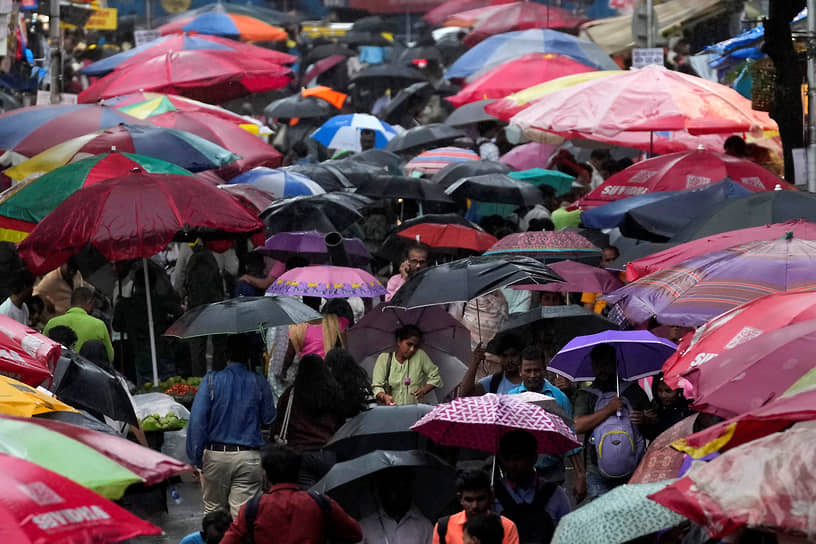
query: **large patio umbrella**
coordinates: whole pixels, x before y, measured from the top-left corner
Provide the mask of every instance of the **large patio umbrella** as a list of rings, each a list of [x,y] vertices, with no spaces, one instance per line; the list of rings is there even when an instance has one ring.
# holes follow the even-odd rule
[[[33,386],[37,386],[50,377],[60,356],[61,346],[56,342],[51,340],[25,325],[5,316],[0,316],[0,348],[6,356],[0,359],[0,372],[5,375],[13,375],[18,376],[19,381]]]
[[[465,45],[472,47],[490,36],[506,32],[521,30],[546,28],[551,29],[575,29],[588,20],[584,17],[575,15],[565,9],[533,2],[526,1],[481,8],[453,15],[450,19],[459,19],[463,21],[472,20],[471,32],[463,39]]]
[[[287,36],[284,30],[275,25],[282,25],[299,22],[298,18],[284,12],[254,5],[250,6],[232,3],[217,2],[181,14],[158,28],[162,35],[172,34],[185,32],[215,35],[247,41],[276,41],[285,40]]]
[[[512,3],[515,0],[447,0],[422,16],[424,20],[433,25],[437,26],[442,24],[454,14],[487,6]]]

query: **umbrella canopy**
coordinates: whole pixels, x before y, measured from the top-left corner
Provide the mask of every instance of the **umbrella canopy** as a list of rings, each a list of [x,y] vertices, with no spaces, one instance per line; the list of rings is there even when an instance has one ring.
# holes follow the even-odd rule
[[[351,84],[370,85],[376,81],[380,81],[393,82],[395,86],[403,87],[413,83],[428,81],[428,77],[423,72],[416,68],[406,66],[402,64],[376,64],[364,68],[355,74],[351,79]]]
[[[503,174],[487,174],[477,176],[462,178],[448,186],[444,191],[457,201],[474,200],[484,202],[514,204],[521,207],[532,206],[543,202],[544,198],[540,190],[535,186],[525,182],[517,180]]]
[[[383,149],[370,149],[362,152],[353,154],[344,160],[351,164],[356,163],[362,163],[382,168],[394,175],[403,175],[402,167],[403,161],[399,155]]]
[[[294,298],[273,296],[263,296],[261,297],[241,297],[224,301],[198,306],[186,312],[165,331],[164,335],[182,338],[190,338],[220,334],[240,334],[258,331],[262,328],[266,328],[301,323],[321,318],[320,314]]]
[[[565,260],[599,260],[601,250],[584,237],[574,232],[561,230],[563,231],[536,231],[510,234],[501,239],[488,250],[484,255],[523,255],[550,262]]]
[[[312,82],[316,78],[341,64],[347,60],[348,56],[341,54],[335,54],[321,59],[310,65],[310,67],[302,77],[300,81],[302,85],[307,85]]]
[[[477,72],[489,70],[511,60],[516,59],[529,53],[552,53],[569,57],[585,65],[601,70],[619,70],[619,68],[605,52],[591,41],[574,37],[568,34],[548,29],[532,29],[498,34],[488,38],[469,50],[451,65],[445,73],[445,78],[466,78]]]
[[[412,128],[394,137],[388,144],[386,149],[397,153],[405,153],[413,151],[420,151],[425,148],[429,148],[449,142],[465,135],[461,130],[442,123],[432,123]]]
[[[580,305],[540,306],[529,311],[510,314],[509,319],[505,322],[503,330],[511,330],[533,340],[536,345],[545,346],[548,350],[558,351],[578,335],[589,335],[618,328],[615,324],[602,316]]]
[[[514,287],[517,289],[535,291],[553,291],[565,293],[576,292],[609,293],[623,286],[623,282],[618,279],[616,275],[605,269],[569,260],[563,260],[549,265],[552,270],[565,279],[565,283],[556,283],[540,285],[530,285]]]
[[[197,50],[204,49],[228,51],[238,55],[260,58],[279,64],[291,64],[296,61],[297,57],[275,50],[209,35],[200,34],[179,34],[164,36],[144,44],[100,60],[82,68],[79,73],[90,76],[99,76],[104,75],[116,69],[126,62],[143,62],[153,57],[164,54],[170,51]]]
[[[309,65],[314,64],[323,59],[335,56],[349,57],[353,57],[357,55],[355,51],[341,44],[334,42],[330,43],[325,43],[309,48],[304,59],[305,65]]]
[[[785,189],[792,189],[790,185],[760,166],[748,160],[703,150],[695,150],[664,155],[642,161],[610,177],[598,187],[581,199],[580,204],[584,207],[592,207],[631,196],[652,192],[669,191],[679,191],[704,187],[728,178],[751,192],[769,191],[779,186]]]
[[[508,174],[512,168],[500,162],[484,160],[474,160],[447,165],[432,176],[432,181],[439,184],[443,187],[447,187],[460,179],[467,177],[471,177],[489,174]]]
[[[493,5],[512,3],[515,0],[447,0],[426,13],[423,17],[423,19],[434,26],[438,26],[442,24],[453,15],[461,12],[488,6]]]
[[[677,346],[668,340],[657,337],[645,330],[618,331],[610,330],[598,334],[576,337],[557,353],[549,363],[548,369],[573,381],[590,381],[594,379],[590,353],[595,346],[602,344],[610,344],[615,348],[617,359],[617,372],[620,379],[632,381],[659,373],[665,360],[676,351]]]
[[[212,186],[188,176],[134,173],[130,175],[106,180],[84,188],[71,195],[40,223],[19,247],[19,251],[32,271],[42,273],[56,268],[75,252],[90,244],[97,248],[110,262],[151,256],[163,249],[180,233],[183,239],[192,240],[198,237],[208,239],[252,233],[262,227],[261,223],[228,195]]]
[[[563,280],[548,268],[537,260],[525,257],[500,258],[480,257],[471,257],[427,268],[410,277],[406,282],[395,294],[388,304],[392,307],[411,309],[438,304],[447,304],[455,302],[464,302],[507,286],[522,283],[544,283]]]
[[[266,167],[257,167],[231,179],[229,184],[245,184],[253,186],[268,192],[276,198],[280,198],[296,196],[308,196],[322,194],[326,192],[321,186],[304,175],[280,169],[274,169]]]
[[[440,186],[430,181],[411,177],[401,177],[385,175],[380,176],[367,180],[358,185],[355,192],[376,199],[393,199],[402,198],[424,202],[453,203],[453,201]]]
[[[396,261],[402,258],[403,253],[410,242],[407,237],[400,236],[399,232],[421,225],[428,225],[433,237],[441,225],[457,225],[483,232],[483,230],[476,224],[471,222],[460,215],[455,213],[448,213],[446,214],[427,214],[406,220],[399,226],[395,228],[393,232],[383,243],[378,252],[379,257],[393,261]],[[458,243],[459,237],[451,241]],[[439,241],[448,242],[447,237]],[[415,236],[411,239],[416,240]]]
[[[496,238],[488,233],[467,226],[452,224],[445,224],[425,223],[415,225],[399,231],[397,235],[404,238],[414,240],[433,248],[450,248],[465,249],[482,253],[497,242]]]
[[[532,169],[508,173],[509,177],[527,182],[538,187],[545,185],[554,189],[556,197],[562,195],[571,190],[575,177],[557,170],[548,170],[541,168],[532,168]]]
[[[221,184],[216,186],[221,190],[230,194],[249,211],[254,214],[258,214],[274,202],[276,198],[274,194],[250,185],[244,184],[226,185],[228,184]]]
[[[260,17],[258,13],[251,9],[244,13],[235,12],[234,8],[223,8],[203,12],[195,10],[192,15],[182,15],[157,29],[163,35],[185,32],[186,33],[207,34],[248,41],[279,41],[286,40],[288,34],[281,28],[270,24],[269,19],[265,20]]]
[[[553,415],[536,405],[518,400],[512,395],[497,395],[489,393],[482,396],[457,398],[450,402],[438,405],[411,428],[428,437],[438,444],[470,448],[497,454],[501,437],[508,432],[519,429],[525,430],[536,436],[539,453],[562,454],[580,445],[572,430],[557,416]]]
[[[471,150],[455,147],[443,147],[426,151],[418,155],[405,164],[404,168],[406,172],[420,172],[424,174],[434,174],[450,164],[454,164],[467,161],[476,161],[480,160],[480,156]]]
[[[276,100],[267,105],[264,109],[264,114],[267,119],[289,118],[310,119],[328,118],[338,114],[339,110],[327,101],[311,96],[304,96],[297,94]]]
[[[26,384],[36,387],[50,377],[60,355],[61,347],[58,343],[42,335],[33,329],[6,316],[0,316],[0,350],[3,355],[0,359],[0,374],[11,376]]]
[[[350,460],[378,450],[406,450],[427,449],[427,439],[409,428],[431,410],[432,406],[424,404],[409,404],[392,406],[377,406],[365,411],[350,419],[330,438],[324,448],[335,453],[339,461]]]
[[[536,52],[511,60],[484,73],[464,87],[459,93],[447,99],[457,107],[487,98],[495,99],[502,98],[510,94],[543,82],[567,75],[592,71],[596,69],[565,56],[549,53],[540,53]]]
[[[331,149],[358,151],[362,151],[360,143],[360,135],[363,130],[373,130],[375,134],[375,148],[385,148],[391,139],[398,135],[394,128],[371,115],[365,114],[349,114],[347,115],[338,115],[328,120],[313,133],[311,137]]]
[[[436,518],[453,498],[456,476],[456,469],[432,454],[424,451],[406,451],[378,450],[354,459],[338,463],[319,481],[311,489],[331,496],[350,514],[361,518],[377,510],[379,506],[376,495],[375,475],[381,471],[395,468],[410,469],[413,501],[430,520]],[[428,493],[428,489],[445,490],[441,492]]]
[[[296,255],[307,260],[311,264],[329,264],[330,258],[325,239],[325,234],[315,231],[303,231],[299,232],[280,232],[267,239],[263,247],[255,249],[259,254],[284,262],[289,258]],[[371,262],[372,258],[362,241],[357,238],[343,238],[343,248],[351,264],[358,267],[365,267]]]
[[[268,60],[235,54],[228,51],[212,50],[187,50],[170,52],[139,62],[128,61],[114,72],[102,78],[80,93],[78,100],[82,103],[92,103],[99,100],[142,90],[173,93],[212,103],[223,102],[250,94],[278,89],[286,86],[290,80],[291,70]]]
[[[331,160],[316,164],[306,164],[287,167],[287,171],[302,174],[310,178],[328,192],[340,192],[355,187],[364,181],[384,174],[387,168],[356,158],[356,154],[349,157],[337,160]],[[375,151],[385,152],[381,148]],[[366,197],[358,195],[361,199]]]
[[[674,442],[693,433],[694,424],[699,414],[694,413],[674,424],[651,441],[644,456],[635,471],[630,478],[629,483],[640,484],[660,482],[678,477],[684,462],[685,454],[671,446]],[[703,456],[692,456],[698,458]]]
[[[406,112],[419,112],[425,107],[430,99],[437,91],[433,84],[428,81],[420,81],[401,89],[385,106],[379,113],[379,117],[387,122],[399,125]],[[410,60],[405,63],[410,65]]]
[[[384,295],[386,291],[376,278],[362,269],[348,267],[324,265],[317,265],[291,269],[283,274],[268,288],[267,293],[294,296],[310,296],[328,298],[364,297],[369,298]]]
[[[654,502],[647,496],[664,489],[671,481],[625,485],[619,486],[561,518],[559,522],[552,540],[553,544],[609,544],[626,542],[679,525],[686,521],[685,517],[660,504]]]
[[[371,201],[360,195],[355,195],[347,193],[329,193],[321,195],[292,197],[277,201],[261,213],[268,235],[283,232],[291,232],[305,230],[314,230],[325,233],[334,232],[341,232],[363,217],[359,210]]]
[[[497,117],[486,112],[484,108],[496,100],[492,98],[482,99],[470,102],[459,107],[450,114],[445,121],[445,123],[455,127],[459,127],[471,124],[492,121],[500,121]]]
[[[66,411],[77,412],[74,408],[36,389],[16,380],[0,375],[0,413],[16,416],[29,417],[53,411]]]
[[[0,454],[0,466],[2,470],[3,492],[0,498],[0,516],[3,520],[0,536],[5,541],[23,544],[48,542],[119,541],[143,535],[154,535],[163,533],[161,529],[140,519],[122,508],[75,482],[55,472],[10,455]],[[72,523],[63,523],[71,515]]]
[[[472,24],[471,31],[463,40],[465,44],[471,47],[492,35],[519,30],[547,28],[554,29],[576,29],[589,19],[576,15],[565,9],[533,2],[516,2],[498,6],[492,6],[454,15],[452,18],[466,20],[470,18],[474,20]]]
[[[357,31],[352,29],[340,37],[338,41],[341,43],[347,44],[353,47],[365,46],[386,47],[391,46],[393,41],[380,32],[362,31]]]
[[[557,149],[556,145],[534,142],[530,142],[515,147],[501,157],[499,161],[505,164],[516,170],[524,170],[536,168],[545,168],[549,163],[550,158]]]
[[[775,240],[746,243],[686,260],[675,266],[646,276],[604,297],[608,302],[615,303],[630,322],[641,323],[655,315],[662,324],[695,327],[716,316],[741,304],[770,293],[816,286],[812,271],[816,242],[797,239],[792,234]]]

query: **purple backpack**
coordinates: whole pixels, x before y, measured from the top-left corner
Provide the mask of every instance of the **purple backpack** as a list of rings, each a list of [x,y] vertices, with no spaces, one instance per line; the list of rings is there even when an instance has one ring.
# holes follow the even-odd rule
[[[620,395],[624,405],[619,415],[613,414],[598,425],[592,432],[589,439],[591,446],[595,448],[599,470],[604,477],[615,479],[626,478],[634,472],[645,452],[645,441],[635,424],[631,422],[629,415],[632,411],[632,407],[628,399]],[[587,388],[586,391],[591,393],[597,397],[594,412],[598,411],[605,407],[616,396],[616,392],[605,392],[592,388]]]

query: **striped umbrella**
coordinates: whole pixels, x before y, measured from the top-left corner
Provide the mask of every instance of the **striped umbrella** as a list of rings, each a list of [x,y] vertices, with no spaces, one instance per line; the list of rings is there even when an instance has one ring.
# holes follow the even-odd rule
[[[480,156],[471,150],[455,147],[443,147],[426,151],[415,157],[404,166],[405,172],[420,172],[423,174],[434,174],[449,164],[463,162],[473,160],[480,160]]]
[[[272,194],[277,198],[293,196],[303,196],[324,194],[325,190],[313,180],[299,173],[265,167],[257,167],[230,180],[229,184],[247,184]]]
[[[375,148],[385,148],[388,142],[397,135],[396,130],[390,125],[381,121],[372,115],[364,114],[336,115],[327,121],[310,136],[330,149],[357,151],[362,151],[360,144],[360,132],[366,129],[374,131],[376,135]]]
[[[162,35],[181,33],[192,33],[214,35],[246,41],[279,41],[286,40],[287,34],[282,28],[272,25],[285,23],[278,17],[267,17],[266,13],[272,11],[254,6],[244,12],[239,12],[235,8],[238,4],[223,4],[219,2],[207,10],[199,9],[187,14],[183,14],[158,28]]]

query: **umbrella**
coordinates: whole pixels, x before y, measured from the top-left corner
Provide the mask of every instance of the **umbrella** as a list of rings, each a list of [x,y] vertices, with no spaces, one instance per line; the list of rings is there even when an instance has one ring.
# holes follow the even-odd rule
[[[685,517],[660,504],[653,502],[648,496],[663,489],[673,481],[623,485],[615,488],[589,503],[562,517],[559,522],[552,540],[552,544],[611,544],[629,542],[643,536],[658,532],[679,525],[686,521]]]
[[[445,78],[466,78],[477,72],[489,70],[506,62],[534,52],[559,54],[569,57],[583,64],[602,70],[619,70],[619,68],[605,52],[593,42],[549,29],[531,29],[500,34],[490,37],[472,48],[453,63],[445,73]]]
[[[588,228],[597,229],[611,229],[622,225],[628,211],[682,194],[684,191],[668,191],[650,192],[611,201],[592,208],[581,211],[581,224]],[[708,188],[704,187],[700,189],[692,189],[689,191],[699,191]]]
[[[472,14],[476,16],[470,32],[463,40],[465,44],[471,47],[488,37],[497,34],[519,30],[549,28],[577,29],[580,25],[588,20],[584,17],[576,15],[565,9],[536,3],[520,2],[484,8],[476,8],[483,11],[477,14],[475,9],[458,15],[459,18],[466,18]]]
[[[409,278],[388,303],[390,307],[411,309],[434,305],[468,301],[501,288],[520,283],[545,283],[553,281],[564,281],[546,266],[533,259],[525,257],[502,258],[470,257],[424,269]]]
[[[61,347],[58,343],[42,335],[33,329],[6,316],[0,316],[0,349],[3,355],[0,359],[0,374],[13,377],[21,382],[35,387],[50,377],[60,355]]]
[[[379,117],[387,122],[394,124],[399,124],[406,112],[418,112],[422,110],[430,99],[437,91],[433,84],[427,81],[420,81],[401,89],[388,103],[379,113]]]
[[[657,337],[645,330],[618,331],[610,330],[587,336],[578,336],[571,341],[555,355],[548,365],[548,369],[575,382],[593,380],[595,376],[592,367],[590,353],[595,346],[602,344],[610,344],[615,348],[617,359],[617,373],[620,379],[633,381],[659,373],[663,362],[675,351],[677,346],[668,340]]]
[[[365,46],[388,47],[392,45],[392,40],[387,39],[381,32],[357,31],[352,29],[339,38],[339,42],[353,46],[351,47]]]
[[[583,198],[580,203],[585,207],[592,207],[638,194],[670,190],[679,191],[690,189],[702,188],[727,178],[752,192],[770,191],[778,186],[788,189],[793,187],[758,165],[748,160],[703,150],[694,150],[655,157],[638,163],[610,177],[606,181]]]
[[[480,231],[482,231],[481,227],[458,214],[454,213],[449,213],[445,214],[427,214],[410,219],[405,221],[393,231],[393,232],[383,243],[378,252],[378,255],[387,260],[396,261],[402,258],[405,249],[409,243],[408,238],[398,235],[402,231],[420,225],[458,225]],[[431,226],[432,232],[436,232],[437,227]],[[457,237],[454,242],[459,243]],[[447,238],[442,241],[448,242]]]
[[[143,90],[173,93],[212,103],[223,102],[250,94],[278,89],[286,86],[290,80],[291,70],[268,60],[234,54],[228,51],[210,50],[188,50],[184,51],[172,51],[145,61],[131,64],[133,59],[112,73],[102,78],[80,93],[78,99],[82,103],[92,103],[102,98],[107,98]]]
[[[85,412],[75,411],[55,411],[53,412],[47,412],[35,415],[31,419],[41,419],[48,421],[59,422],[105,434],[119,436],[112,427],[91,416]]]
[[[423,45],[414,45],[403,50],[399,55],[397,62],[410,65],[415,61],[425,61],[439,66],[444,64],[444,60],[441,51],[434,42]]]
[[[320,76],[325,73],[346,61],[348,57],[346,55],[338,54],[323,58],[313,63],[302,77],[300,81],[301,85],[307,85]]]
[[[305,259],[311,264],[329,264],[330,258],[325,239],[325,234],[315,231],[304,231],[300,232],[280,232],[267,239],[263,247],[257,248],[255,251],[262,255],[273,258],[282,262],[293,256],[297,256]],[[372,258],[362,241],[357,238],[343,238],[343,248],[352,266],[365,267],[371,262]]]
[[[543,202],[543,195],[537,187],[526,182],[517,180],[503,174],[486,174],[470,177],[466,177],[454,182],[446,188],[445,192],[457,201],[474,200],[484,202],[514,204],[521,207],[532,206]]]
[[[424,174],[434,174],[449,164],[455,164],[467,161],[476,161],[480,160],[479,155],[470,150],[456,147],[443,147],[426,151],[418,155],[405,164],[405,172],[420,172]]]
[[[394,175],[402,175],[403,171],[402,167],[403,161],[399,155],[383,149],[370,149],[352,155],[345,160],[349,163],[362,163],[383,168],[388,172]]]
[[[377,510],[379,506],[375,499],[375,483],[372,479],[378,472],[392,468],[411,469],[411,474],[413,490],[412,495],[414,503],[430,519],[436,518],[453,498],[457,470],[434,455],[424,451],[404,451],[378,450],[354,459],[338,463],[320,480],[311,489],[331,496],[349,513],[359,518]],[[428,489],[435,489],[434,493],[429,493]]]
[[[488,250],[484,255],[524,255],[548,262],[554,262],[564,260],[599,261],[601,252],[599,248],[580,235],[574,232],[563,231],[536,231],[510,234],[501,239]]]
[[[308,66],[314,64],[323,59],[336,56],[349,57],[353,57],[357,55],[355,51],[339,43],[333,42],[334,43],[322,44],[313,47],[305,54],[304,64]]]
[[[482,74],[464,87],[455,95],[447,98],[456,107],[489,98],[494,99],[503,98],[508,95],[534,85],[567,75],[586,72],[595,70],[595,68],[581,63],[567,56],[550,53],[534,52],[509,61]]]
[[[19,157],[31,157],[47,149],[72,138],[78,137],[98,130],[112,127],[124,122],[140,124],[138,119],[110,108],[92,104],[81,105],[58,105],[36,106],[15,110],[0,115],[0,149],[10,153],[19,158],[13,162],[20,162]]]
[[[542,408],[546,411],[559,417],[569,426],[573,427],[573,420],[552,396],[531,391],[525,391],[520,393],[514,394],[514,399],[533,404]]]
[[[231,179],[229,185],[246,184],[268,192],[276,198],[281,198],[295,196],[309,196],[326,193],[322,187],[304,175],[281,169],[274,169],[266,167],[257,167]]]
[[[816,242],[798,239],[791,234],[771,241],[750,242],[689,259],[673,267],[650,274],[604,297],[608,302],[616,304],[630,322],[643,323],[655,315],[662,324],[695,327],[716,316],[741,304],[770,293],[816,286],[814,279],[811,275]]]
[[[377,406],[365,411],[350,419],[329,439],[324,448],[335,453],[339,461],[350,460],[378,450],[406,450],[427,449],[427,439],[409,428],[430,411],[432,407],[423,403],[392,406]]]
[[[556,196],[562,195],[570,191],[575,180],[575,177],[557,170],[548,170],[540,168],[533,168],[531,169],[515,172],[511,172],[507,175],[514,179],[522,180],[538,187],[544,185],[552,187]]]
[[[226,184],[220,184],[216,186],[221,190],[230,194],[249,211],[256,215],[269,206],[276,200],[275,195],[264,190],[251,185],[243,184],[228,185]]]
[[[483,160],[474,160],[460,163],[451,164],[443,168],[433,175],[431,179],[443,187],[447,187],[462,178],[490,174],[505,174],[510,172],[511,168],[508,166],[499,162]]]
[[[307,230],[315,230],[326,233],[333,232],[341,232],[363,217],[359,210],[369,202],[364,196],[345,193],[331,193],[321,195],[292,197],[280,200],[274,203],[261,213],[268,235],[283,232],[289,232]]]
[[[341,266],[321,265],[316,265],[291,269],[283,274],[268,288],[267,293],[292,296],[310,296],[328,298],[337,298],[360,297],[369,298],[384,295],[386,291],[376,278],[362,269]]]
[[[356,193],[364,195],[374,199],[389,199],[404,198],[418,201],[420,206],[425,202],[453,203],[453,201],[440,186],[430,181],[416,178],[382,175],[363,182],[357,186]]]
[[[387,168],[362,160],[356,159],[354,154],[350,157],[336,160],[331,160],[318,164],[306,164],[287,167],[287,171],[302,174],[310,178],[328,192],[337,192],[352,188],[369,179],[386,173]],[[359,194],[358,198],[365,198]],[[379,149],[375,151],[385,151]]]
[[[565,293],[576,292],[609,293],[625,285],[613,274],[605,269],[569,260],[563,260],[549,265],[552,270],[565,279],[566,283],[556,283],[541,285],[530,285],[514,287],[517,289],[535,291],[553,291]]]
[[[428,437],[438,444],[470,448],[497,454],[500,437],[508,432],[519,429],[525,430],[536,436],[539,453],[562,454],[580,445],[573,431],[557,416],[552,415],[540,407],[516,399],[514,395],[497,395],[489,393],[482,396],[457,398],[448,403],[440,404],[415,424],[412,429]]]
[[[53,411],[66,411],[77,412],[74,408],[44,393],[17,380],[0,375],[0,413],[25,417],[29,417]]]
[[[142,520],[120,507],[68,478],[45,468],[9,455],[0,454],[0,465],[2,469],[3,491],[0,500],[0,515],[4,520],[0,534],[4,541],[22,544],[49,542],[66,542],[119,541],[142,535],[154,535],[163,532],[160,528]]]
[[[372,85],[372,82],[378,80],[392,82],[397,86],[406,86],[410,83],[423,82],[428,80],[427,76],[417,68],[405,66],[401,64],[379,64],[375,65],[371,65],[357,72],[351,79],[352,84]]]
[[[271,49],[204,34],[175,34],[161,37],[137,47],[110,56],[82,68],[79,73],[89,76],[101,76],[119,68],[124,62],[143,62],[151,58],[171,51],[198,50],[202,49],[230,51],[234,54],[265,59],[278,64],[293,64],[298,57]]]
[[[400,230],[397,235],[404,238],[415,240],[433,248],[448,248],[465,249],[481,253],[497,242],[496,238],[488,233],[467,226],[452,224],[423,223]]]
[[[441,123],[432,123],[412,128],[394,137],[388,144],[386,149],[395,152],[409,152],[413,150],[420,150],[449,142],[465,135],[461,130],[452,127]]]
[[[441,25],[453,15],[461,12],[492,5],[505,4],[513,2],[515,0],[447,0],[426,13],[422,18],[427,22],[435,26]]]
[[[255,5],[243,12],[236,11],[237,4],[228,4],[226,8],[219,3],[211,6],[215,7],[204,12],[201,8],[188,14],[183,14],[157,29],[163,35],[185,32],[186,33],[208,34],[249,41],[279,41],[286,40],[288,34],[282,29],[273,25],[291,21],[282,17],[290,17],[285,14],[281,16],[273,15],[274,21],[270,21],[270,17],[255,10]]]
[[[532,338],[536,344],[543,346],[550,350],[558,351],[577,336],[594,334],[618,328],[615,324],[602,316],[580,305],[540,306],[529,311],[510,314],[509,318],[503,326],[503,330],[513,330],[527,338]]]
[[[551,157],[557,148],[555,145],[534,142],[530,142],[515,147],[501,157],[500,161],[515,170],[524,170],[536,168],[543,168],[547,166]]]
[[[262,328],[266,328],[301,323],[321,318],[320,314],[294,298],[273,296],[263,296],[259,297],[242,297],[199,306],[187,311],[166,330],[164,335],[182,338],[190,338],[220,334],[241,334],[258,331]]]
[[[386,21],[382,16],[365,16],[353,22],[350,30],[358,32],[396,32],[396,27],[392,22]]]
[[[349,114],[347,115],[338,115],[328,120],[310,136],[330,149],[361,151],[360,142],[360,135],[362,130],[373,130],[375,134],[375,148],[385,148],[389,141],[398,134],[391,126],[368,114]]]
[[[486,106],[495,102],[495,99],[489,98],[475,101],[465,104],[459,107],[450,114],[445,121],[446,124],[457,127],[483,122],[496,121],[500,119],[484,111]]]
[[[642,484],[660,482],[678,477],[684,461],[685,454],[671,446],[674,442],[687,436],[692,433],[698,414],[694,413],[674,424],[655,438],[649,445],[643,458],[629,480],[630,484]],[[693,456],[698,458],[703,456]]]
[[[328,118],[340,113],[338,109],[328,102],[312,96],[303,96],[298,94],[276,100],[267,105],[264,109],[264,114],[267,119],[288,118],[311,119]]]

